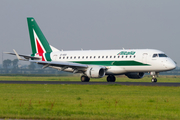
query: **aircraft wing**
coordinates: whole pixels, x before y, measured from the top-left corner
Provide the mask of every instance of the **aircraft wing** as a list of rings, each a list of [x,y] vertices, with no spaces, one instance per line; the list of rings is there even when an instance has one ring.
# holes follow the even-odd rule
[[[74,70],[71,72],[76,73],[79,71],[85,71],[88,67],[88,65],[76,63],[68,62],[54,61],[44,61],[34,60],[30,60],[28,61],[33,62],[39,64],[44,65],[43,68],[50,67],[63,71],[68,68],[72,68]]]
[[[88,65],[76,63],[68,62],[52,61],[53,62],[47,61],[42,61],[34,60],[30,60],[28,61],[40,64],[45,65],[47,64],[56,66],[60,67],[64,66],[75,67],[87,68],[88,66]]]

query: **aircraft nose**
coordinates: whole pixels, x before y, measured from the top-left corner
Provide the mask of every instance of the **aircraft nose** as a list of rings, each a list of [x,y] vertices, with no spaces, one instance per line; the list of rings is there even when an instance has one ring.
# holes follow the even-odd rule
[[[172,70],[176,68],[177,66],[175,62],[171,60],[165,65],[169,70]]]

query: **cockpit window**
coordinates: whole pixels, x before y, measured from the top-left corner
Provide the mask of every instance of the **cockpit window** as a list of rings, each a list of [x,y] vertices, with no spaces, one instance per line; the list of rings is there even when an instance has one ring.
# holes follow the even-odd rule
[[[163,54],[159,54],[159,57],[167,57],[167,55]]]
[[[158,57],[167,57],[167,55],[163,54],[153,54],[153,58]]]
[[[158,54],[153,54],[153,58],[156,57],[158,57]]]

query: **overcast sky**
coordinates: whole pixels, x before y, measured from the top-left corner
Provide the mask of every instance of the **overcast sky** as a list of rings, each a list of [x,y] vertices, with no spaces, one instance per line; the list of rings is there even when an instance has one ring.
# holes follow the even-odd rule
[[[12,52],[14,48],[18,53],[25,54],[31,54],[29,35],[26,17],[34,17],[36,21],[51,45],[59,49],[68,50],[77,50],[82,49],[86,50],[109,49],[120,49],[124,48],[129,49],[142,49],[140,48],[157,49],[163,51],[170,57],[180,65],[180,0],[0,0],[0,52],[0,59],[2,56],[2,52],[5,51]],[[5,55],[4,53],[3,59],[7,59],[11,55]],[[3,62],[1,58],[0,63]]]

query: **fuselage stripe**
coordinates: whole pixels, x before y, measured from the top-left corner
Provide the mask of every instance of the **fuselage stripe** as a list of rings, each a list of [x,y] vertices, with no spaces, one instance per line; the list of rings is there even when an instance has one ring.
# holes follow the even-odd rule
[[[71,62],[83,64],[95,65],[110,66],[151,66],[149,64],[145,64],[140,62],[134,61],[69,61]]]

